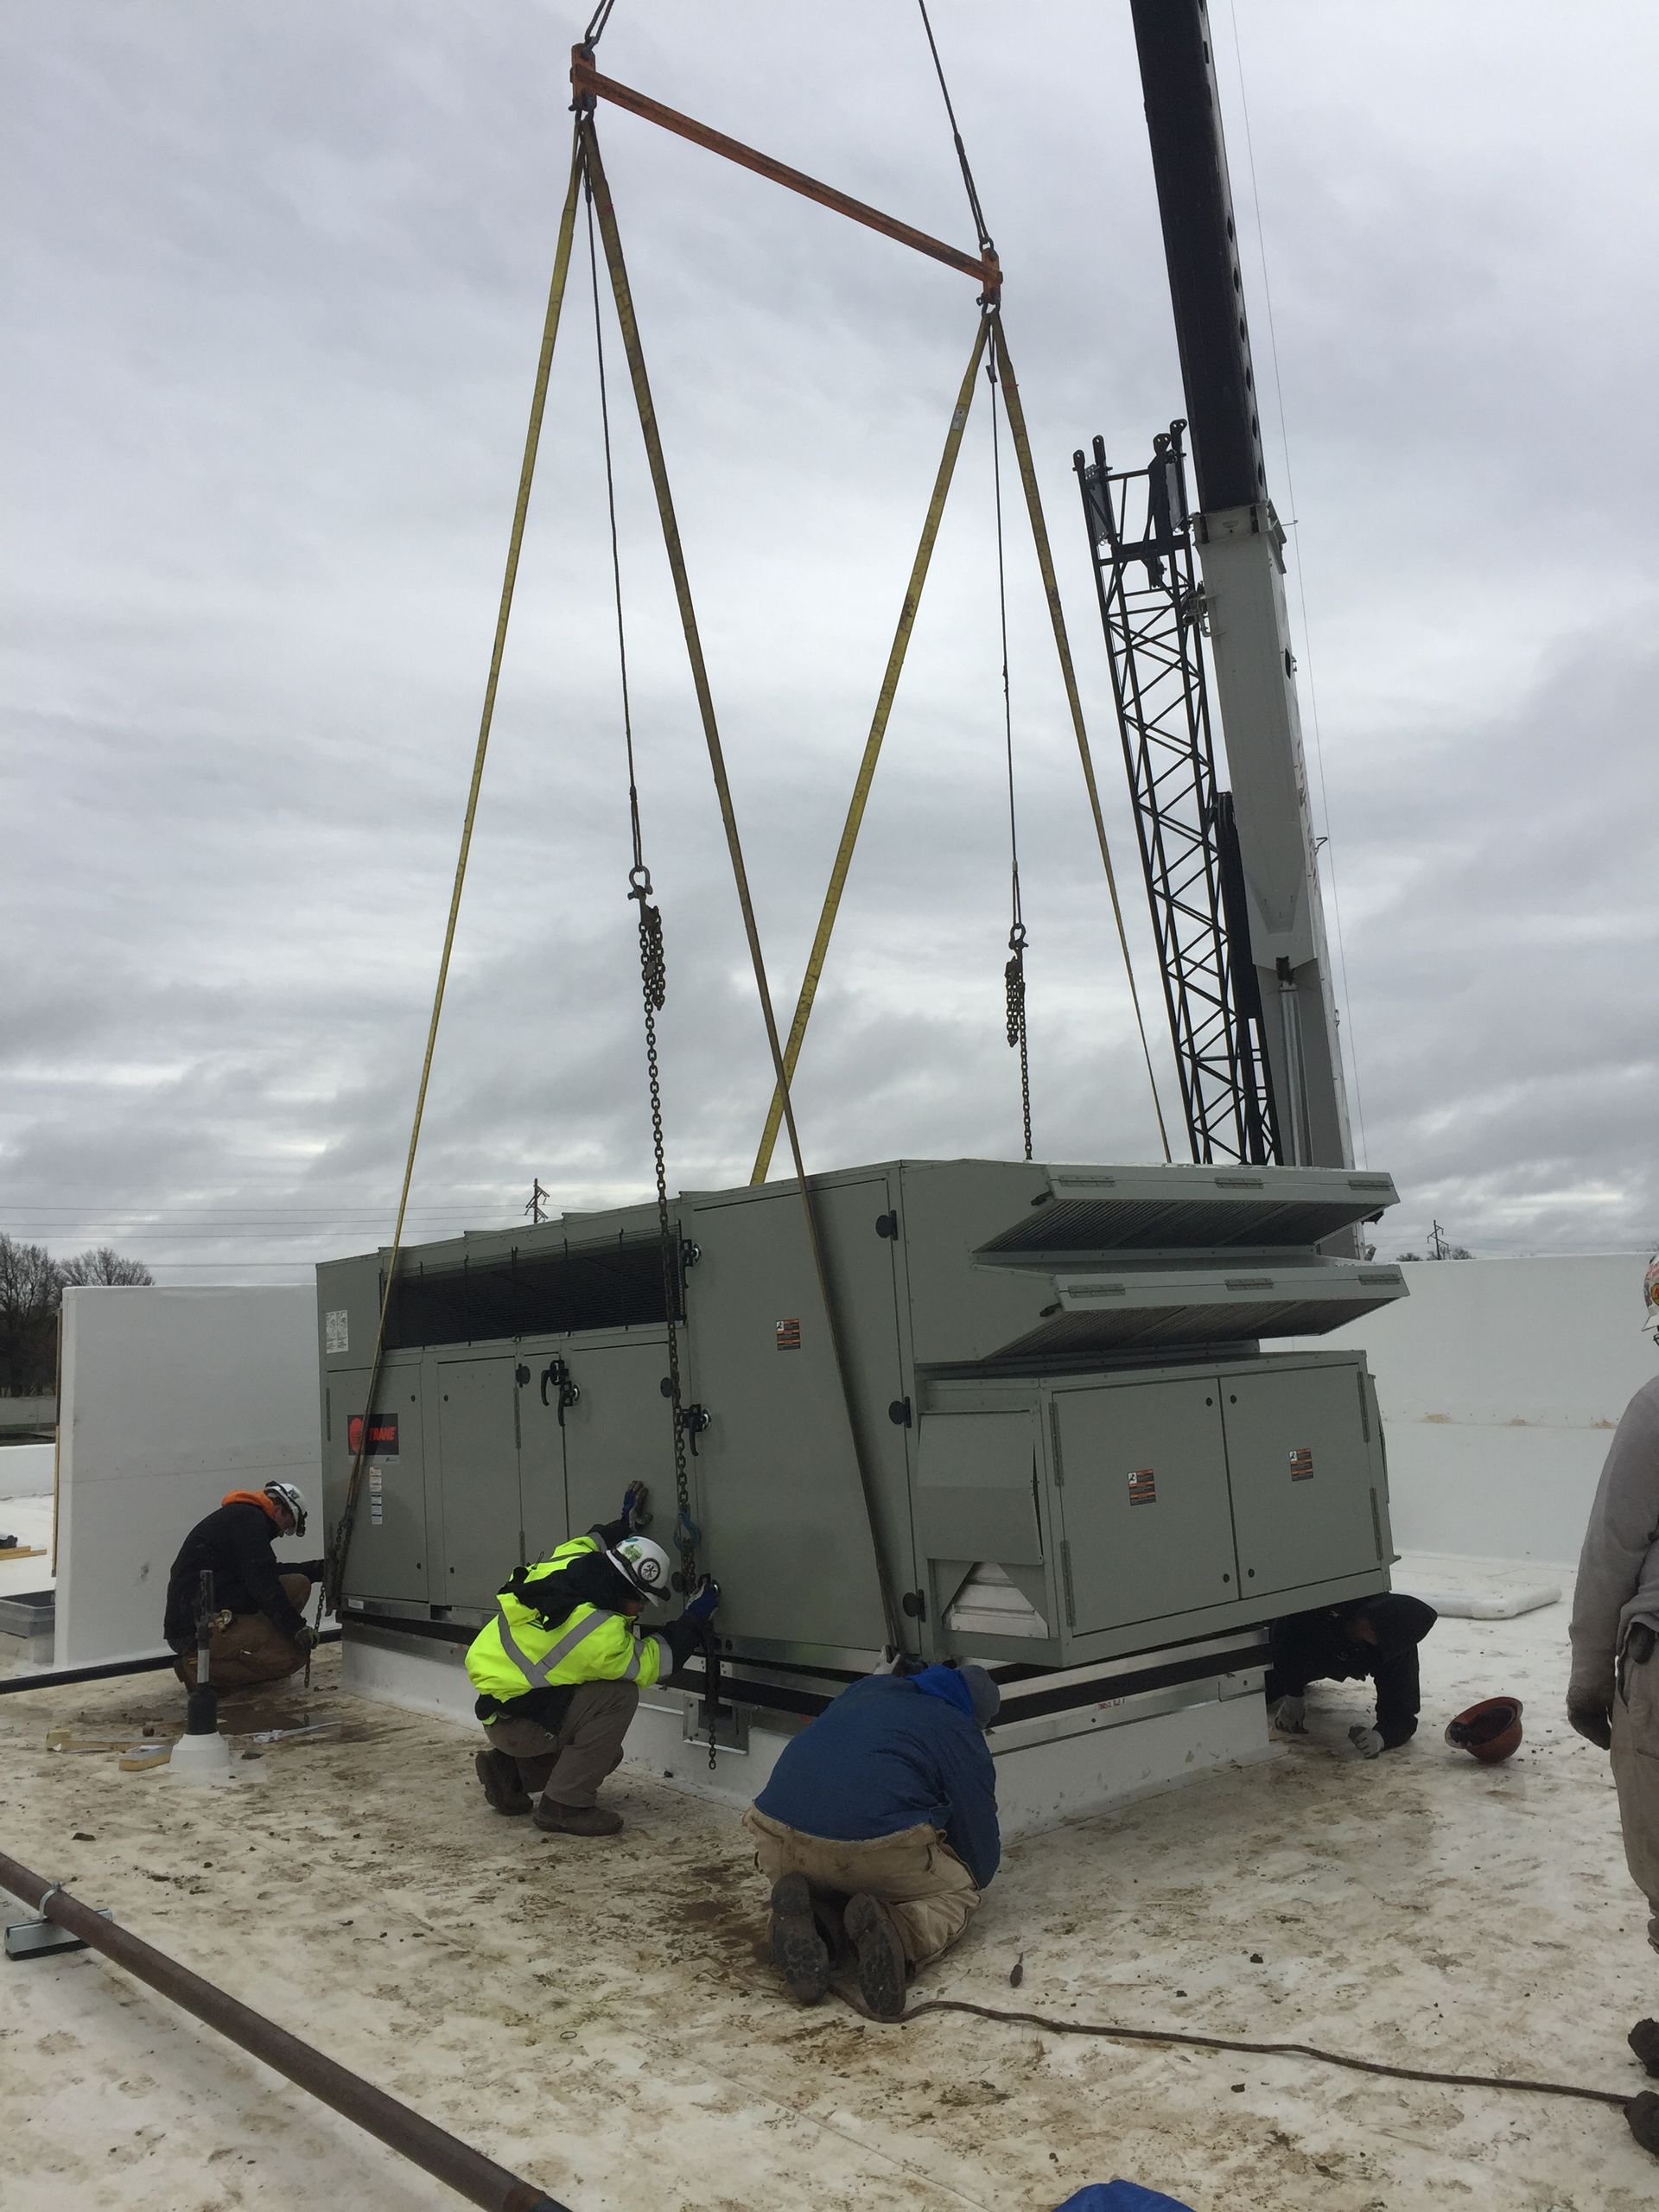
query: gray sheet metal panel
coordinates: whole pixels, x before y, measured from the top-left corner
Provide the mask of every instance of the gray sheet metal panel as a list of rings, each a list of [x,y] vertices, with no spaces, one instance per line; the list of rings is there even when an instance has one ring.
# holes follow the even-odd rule
[[[925,1413],[921,1417],[915,1503],[916,1538],[934,1638],[950,1635],[945,1617],[976,1567],[999,1567],[1052,1633],[1019,1640],[1028,1658],[1041,1659],[1058,1648],[1055,1601],[1041,1516],[1041,1434],[1035,1401],[1016,1410],[994,1410],[982,1405]]]
[[[726,1586],[720,1626],[741,1645],[746,1636],[790,1647],[880,1647],[884,1637],[873,1542],[842,1408],[841,1395],[798,1188],[784,1184],[694,1199],[683,1217],[702,1254],[686,1284],[690,1394],[710,1416],[697,1446],[705,1541],[701,1562]],[[833,1181],[818,1193],[823,1236],[831,1247],[838,1303],[854,1354],[863,1349],[865,1433],[879,1480],[894,1491],[906,1554],[909,1540],[904,1433],[885,1419],[887,1402],[900,1395],[891,1254],[874,1224],[889,1206],[886,1176]],[[885,1437],[869,1416],[877,1400]]]
[[[1033,1331],[1054,1293],[1043,1274],[974,1265],[976,1250],[1031,1211],[1033,1199],[1047,1198],[1048,1171],[1039,1166],[966,1160],[901,1163],[897,1193],[901,1233],[906,1243],[910,1335],[916,1365],[974,1363],[993,1357],[1003,1345]]]
[[[348,1567],[347,1586],[352,1592],[425,1607],[428,1582],[428,1494],[422,1413],[420,1354],[392,1355],[384,1364],[378,1399],[381,1412],[397,1420],[397,1454],[372,1452],[366,1459]],[[344,1503],[356,1452],[351,1440],[353,1421],[362,1414],[368,1379],[366,1366],[353,1371],[336,1360],[325,1375],[324,1517],[331,1529]]]
[[[1222,1384],[1228,1458],[1242,1577],[1248,1588],[1290,1594],[1336,1575],[1367,1573],[1386,1565],[1391,1555],[1385,1533],[1386,1496],[1363,1358],[1319,1370],[1275,1364],[1255,1374],[1232,1374]]]
[[[668,1370],[665,1332],[658,1329],[621,1336],[566,1338],[562,1351],[581,1396],[565,1410],[563,1435],[568,1532],[575,1536],[619,1516],[624,1491],[635,1479],[649,1486],[653,1519],[647,1533],[674,1558],[675,1491],[671,1404],[660,1389]],[[543,1411],[538,1382],[526,1394],[524,1421],[528,1428],[557,1420],[556,1411]],[[696,1518],[697,1461],[689,1463]]]
[[[518,1363],[529,1370],[529,1382],[518,1387],[519,1491],[526,1561],[547,1557],[570,1533],[567,1503],[564,1432],[558,1420],[557,1392],[547,1375],[552,1360],[565,1357],[571,1339],[559,1335],[524,1338],[515,1345]],[[513,1561],[502,1560],[497,1584],[506,1578]]]
[[[1159,1349],[1233,1343],[1280,1335],[1322,1335],[1407,1294],[1399,1268],[1325,1262],[1223,1273],[1216,1270],[1162,1270],[1144,1274],[1096,1273],[1055,1275],[1039,1325],[1004,1345],[997,1356],[1011,1359],[1147,1348],[1155,1357]]]
[[[1211,1376],[1176,1382],[1124,1382],[1065,1393],[1051,1401],[1058,1450],[1065,1622],[1069,1639],[1126,1625],[1167,1618],[1237,1598],[1240,1586],[1230,1506],[1219,1382]]]
[[[500,1585],[520,1561],[522,1519],[515,1412],[515,1356],[461,1354],[434,1357],[429,1370],[435,1398],[437,1446],[442,1477],[444,1554],[442,1603],[467,1607],[488,1607]]]
[[[1235,1246],[1311,1248],[1338,1230],[1396,1202],[1391,1178],[1363,1171],[1282,1168],[1259,1170],[1178,1166],[1105,1168],[1053,1166],[1046,1171],[1051,1202],[1012,1222],[980,1248],[987,1255],[1042,1250],[1084,1252],[1149,1249],[1215,1249]]]

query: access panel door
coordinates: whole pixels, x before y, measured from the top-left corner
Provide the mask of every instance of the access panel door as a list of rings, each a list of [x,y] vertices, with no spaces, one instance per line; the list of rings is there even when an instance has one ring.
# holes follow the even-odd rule
[[[376,1419],[368,1442],[344,1580],[345,1595],[381,1599],[424,1609],[428,1587],[427,1511],[423,1473],[419,1355],[385,1361],[377,1396]],[[325,1501],[330,1536],[343,1509],[358,1453],[368,1373],[335,1370],[325,1378]]]
[[[563,1430],[569,1532],[575,1536],[619,1516],[625,1489],[632,1481],[644,1481],[650,1490],[652,1520],[647,1534],[676,1560],[674,1529],[677,1513],[671,1404],[660,1388],[668,1370],[665,1345],[659,1338],[585,1345],[578,1336],[567,1341],[568,1379],[577,1395],[564,1407]]]
[[[1052,1401],[1061,1484],[1058,1491],[1064,1531],[1060,1578],[1069,1629],[1079,1636],[1224,1605],[1236,1597],[1238,1587],[1217,1382],[1205,1379],[1055,1392]]]
[[[489,1609],[498,1590],[521,1561],[522,1525],[519,1491],[516,1358],[497,1357],[438,1360],[435,1364],[438,1445],[442,1465],[445,1551],[442,1603],[476,1609]]]
[[[1278,1370],[1223,1377],[1224,1413],[1243,1594],[1283,1591],[1376,1571],[1384,1559],[1381,1466],[1373,1459],[1373,1416],[1363,1370],[1357,1365]]]

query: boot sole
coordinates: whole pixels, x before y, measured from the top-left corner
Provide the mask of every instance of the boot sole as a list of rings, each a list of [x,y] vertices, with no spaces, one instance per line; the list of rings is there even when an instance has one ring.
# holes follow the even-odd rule
[[[540,1831],[588,1839],[603,1839],[621,1833],[624,1824],[620,1817],[613,1816],[603,1825],[574,1825],[560,1813],[550,1817],[543,1817],[543,1803],[538,1802],[533,1812],[534,1824]]]
[[[474,1770],[490,1804],[498,1813],[506,1816],[527,1815],[532,1808],[527,1793],[521,1792],[518,1798],[508,1796],[503,1789],[499,1776],[491,1764],[494,1755],[489,1750],[475,1753]]]
[[[859,1988],[870,2014],[880,2020],[899,2020],[905,2012],[906,1965],[904,1950],[890,1917],[878,1900],[862,1892],[850,1899],[845,1916],[846,1929],[856,1949]]]
[[[830,1974],[829,1953],[814,1917],[809,1887],[804,1876],[792,1874],[782,1877],[771,1891],[771,1948],[772,1960],[781,1973],[792,1999],[803,2005],[818,2004],[828,1992]]]

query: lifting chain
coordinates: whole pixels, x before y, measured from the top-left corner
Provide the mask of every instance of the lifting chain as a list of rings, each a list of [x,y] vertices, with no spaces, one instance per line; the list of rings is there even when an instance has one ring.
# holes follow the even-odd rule
[[[986,372],[991,392],[991,422],[999,615],[1010,852],[1011,925],[1007,944],[1009,957],[1005,967],[1006,1033],[1008,1047],[1019,1051],[1024,1155],[1028,1162],[1033,1158],[1027,1038],[1025,956],[1028,939],[1022,916],[1018,851],[1008,653],[1007,608],[1001,468],[1001,430],[998,378],[995,360],[987,363]]]
[[[1025,958],[1027,935],[1023,922],[1016,920],[1011,928],[1008,942],[1010,957],[1005,967],[1006,1027],[1008,1047],[1018,1048],[1020,1058],[1024,1147],[1024,1156],[1028,1162],[1033,1158],[1027,1026]]]

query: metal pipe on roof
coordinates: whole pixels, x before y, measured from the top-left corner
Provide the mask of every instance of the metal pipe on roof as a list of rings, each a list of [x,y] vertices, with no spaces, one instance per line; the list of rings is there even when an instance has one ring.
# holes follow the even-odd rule
[[[0,1851],[0,1886],[270,2066],[471,2202],[493,2212],[569,2212],[537,2187],[486,2158],[480,2152],[71,1895],[63,1888]]]

